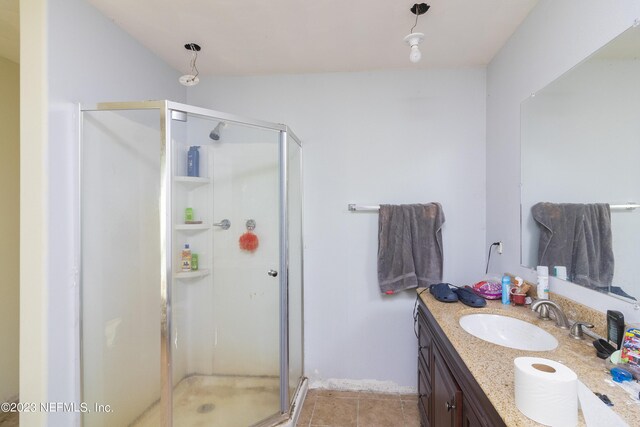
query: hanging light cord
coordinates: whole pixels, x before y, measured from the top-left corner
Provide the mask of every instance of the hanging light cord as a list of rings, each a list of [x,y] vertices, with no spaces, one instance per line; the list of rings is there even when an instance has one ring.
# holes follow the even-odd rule
[[[193,76],[191,80],[195,80],[195,79],[199,74],[196,64],[198,54],[197,51],[193,45],[191,45],[192,54],[192,58],[190,63],[191,69],[191,73]]]
[[[417,26],[418,17],[419,15],[417,5],[416,3],[416,11],[415,15],[416,15],[414,26],[411,28],[410,33],[413,33],[414,28]]]

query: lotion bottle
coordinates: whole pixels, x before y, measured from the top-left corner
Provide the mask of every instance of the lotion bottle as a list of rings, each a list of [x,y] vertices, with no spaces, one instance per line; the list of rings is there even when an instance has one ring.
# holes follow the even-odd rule
[[[510,296],[511,280],[510,276],[506,275],[505,274],[502,278],[502,303],[505,304],[509,304],[510,302]]]
[[[181,270],[184,272],[188,272],[192,270],[191,266],[192,262],[192,256],[189,244],[185,244],[181,256]]]
[[[539,299],[549,299],[549,275],[547,266],[537,266],[537,295]]]

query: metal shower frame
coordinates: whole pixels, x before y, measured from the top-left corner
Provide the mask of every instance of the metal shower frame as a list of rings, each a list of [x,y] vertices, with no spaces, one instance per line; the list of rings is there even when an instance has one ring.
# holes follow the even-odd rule
[[[302,149],[301,141],[287,125],[262,121],[166,100],[153,101],[127,102],[109,102],[81,105],[79,117],[80,128],[79,137],[79,187],[82,183],[82,125],[84,112],[128,110],[159,110],[161,139],[160,150],[160,220],[161,278],[160,284],[161,302],[161,392],[160,403],[162,410],[161,427],[173,427],[173,384],[171,367],[172,355],[172,312],[171,288],[173,276],[172,243],[172,162],[171,119],[188,114],[265,129],[279,131],[279,196],[279,239],[279,270],[280,374],[280,412],[258,424],[256,427],[272,425],[288,418],[292,400],[289,394],[289,366],[288,279],[289,273],[288,215],[287,211],[288,199],[288,143],[289,137]],[[80,378],[84,377],[84,365],[82,340],[83,334],[82,316],[80,316]],[[293,396],[300,392],[303,377],[302,375]],[[82,282],[79,295],[80,311],[82,314]],[[82,246],[80,237],[78,259],[81,260]],[[304,355],[304,330],[301,344]],[[80,395],[84,395],[81,379],[80,384]],[[303,278],[304,262],[302,257],[301,273]],[[82,278],[82,262],[78,277]],[[301,233],[301,248],[305,248]],[[304,356],[302,361],[302,373],[304,373]],[[302,168],[302,151],[300,157],[300,168]],[[303,305],[301,305],[302,319],[304,319]],[[301,284],[303,294],[305,287]],[[82,219],[81,211],[78,218]]]

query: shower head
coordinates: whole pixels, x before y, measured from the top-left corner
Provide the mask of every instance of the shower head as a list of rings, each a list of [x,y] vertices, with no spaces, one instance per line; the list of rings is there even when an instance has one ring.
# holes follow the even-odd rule
[[[217,124],[217,125],[210,133],[209,137],[213,140],[216,141],[220,140],[220,133],[222,129],[226,127],[226,123],[222,121]]]

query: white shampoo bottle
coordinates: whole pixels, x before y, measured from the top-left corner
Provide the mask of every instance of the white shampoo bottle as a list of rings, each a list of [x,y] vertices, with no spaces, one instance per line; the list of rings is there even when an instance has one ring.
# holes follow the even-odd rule
[[[539,299],[549,299],[549,274],[547,266],[537,266],[537,295]]]

